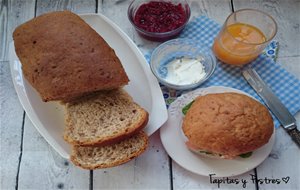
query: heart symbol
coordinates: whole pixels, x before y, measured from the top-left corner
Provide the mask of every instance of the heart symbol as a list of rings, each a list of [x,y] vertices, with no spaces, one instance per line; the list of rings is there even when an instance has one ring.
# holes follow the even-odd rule
[[[282,180],[283,181],[286,183],[288,183],[288,182],[290,178],[288,175],[287,177],[283,177]]]

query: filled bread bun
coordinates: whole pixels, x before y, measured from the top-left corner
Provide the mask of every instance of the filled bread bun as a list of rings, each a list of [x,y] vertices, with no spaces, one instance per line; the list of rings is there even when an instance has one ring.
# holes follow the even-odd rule
[[[236,158],[234,157],[251,152],[266,144],[269,140],[273,132],[274,126],[272,118],[267,108],[257,101],[245,95],[236,93],[221,93],[217,94],[210,94],[197,97],[187,112],[184,118],[182,128],[184,133],[188,140],[186,144],[190,150],[204,155],[228,159]]]

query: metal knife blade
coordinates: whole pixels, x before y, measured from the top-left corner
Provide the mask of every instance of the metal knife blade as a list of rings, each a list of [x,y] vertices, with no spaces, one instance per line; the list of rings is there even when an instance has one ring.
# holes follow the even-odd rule
[[[253,88],[266,104],[282,125],[295,142],[299,147],[300,149],[300,133],[296,125],[296,120],[294,117],[283,104],[267,85],[261,78],[254,69],[250,68],[249,68],[242,70],[242,73],[244,77],[250,85]]]

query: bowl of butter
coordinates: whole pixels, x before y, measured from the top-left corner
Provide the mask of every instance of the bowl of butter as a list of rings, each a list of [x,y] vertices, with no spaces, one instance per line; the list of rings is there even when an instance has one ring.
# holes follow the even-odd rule
[[[216,59],[212,52],[210,47],[204,45],[200,42],[183,38],[179,38],[165,42],[158,46],[152,53],[150,63],[150,67],[153,73],[159,81],[159,82],[168,87],[173,89],[182,90],[186,90],[195,88],[199,86],[209,79],[213,73],[215,69],[216,65]]]

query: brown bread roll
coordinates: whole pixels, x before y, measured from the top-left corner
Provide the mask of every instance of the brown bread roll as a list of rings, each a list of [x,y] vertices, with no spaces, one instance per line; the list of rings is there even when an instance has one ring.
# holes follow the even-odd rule
[[[272,135],[274,128],[273,120],[267,108],[257,101],[245,95],[236,93],[222,93],[218,94],[210,94],[197,97],[185,116],[182,127],[185,136],[190,140],[186,143],[190,149],[194,151],[224,158],[233,158],[239,155],[253,151],[267,143]]]

